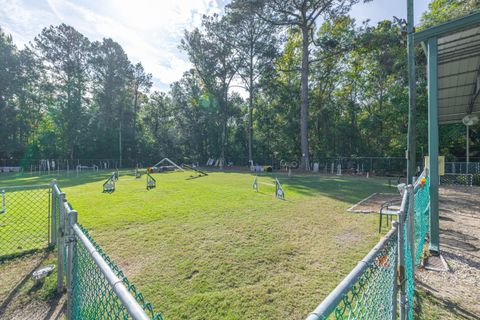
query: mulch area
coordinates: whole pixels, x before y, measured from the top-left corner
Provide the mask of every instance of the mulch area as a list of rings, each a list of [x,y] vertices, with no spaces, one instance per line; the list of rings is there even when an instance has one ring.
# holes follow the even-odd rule
[[[443,305],[459,317],[467,319],[480,319],[480,208],[480,187],[440,187],[440,250],[450,270],[445,272],[429,271],[420,269],[416,276],[418,284],[439,303]]]

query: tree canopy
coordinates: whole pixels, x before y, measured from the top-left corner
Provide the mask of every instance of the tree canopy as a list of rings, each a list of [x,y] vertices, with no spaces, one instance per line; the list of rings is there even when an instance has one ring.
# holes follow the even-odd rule
[[[349,8],[358,1],[315,1],[233,0],[221,14],[204,16],[199,27],[185,32],[179,47],[187,53],[192,67],[164,93],[153,90],[152,76],[140,62],[132,63],[123,48],[113,39],[92,41],[67,24],[47,27],[21,50],[16,47],[12,38],[0,28],[0,159],[121,159],[123,166],[134,166],[139,162],[150,164],[166,156],[181,162],[205,162],[209,157],[243,166],[251,162],[263,164],[278,164],[281,159],[300,162],[307,171],[311,162],[324,157],[351,157],[358,156],[403,157],[405,153],[408,113],[408,91],[406,57],[406,38],[395,21],[387,20],[373,24],[356,20],[349,16]],[[478,1],[433,0],[422,17],[417,30],[480,10]],[[417,47],[417,153],[420,158],[427,149],[427,137],[425,56]],[[441,154],[451,158],[464,156],[465,128],[462,124],[440,126]],[[478,125],[471,128],[471,155],[480,158],[480,131]]]

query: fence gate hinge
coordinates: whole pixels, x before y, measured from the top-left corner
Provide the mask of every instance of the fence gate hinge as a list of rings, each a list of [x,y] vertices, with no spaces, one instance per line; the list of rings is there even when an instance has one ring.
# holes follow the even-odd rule
[[[69,236],[67,237],[66,238],[66,242],[71,243],[76,241],[76,240],[75,236]]]

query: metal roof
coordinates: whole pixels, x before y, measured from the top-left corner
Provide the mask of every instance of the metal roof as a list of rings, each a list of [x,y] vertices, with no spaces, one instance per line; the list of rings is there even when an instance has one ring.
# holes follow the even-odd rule
[[[477,13],[437,26],[419,32],[415,34],[415,42],[428,40],[428,38],[437,37],[438,41],[438,116],[440,124],[461,122],[463,117],[469,114],[476,114],[480,116],[480,100],[478,96],[480,92],[480,14]]]

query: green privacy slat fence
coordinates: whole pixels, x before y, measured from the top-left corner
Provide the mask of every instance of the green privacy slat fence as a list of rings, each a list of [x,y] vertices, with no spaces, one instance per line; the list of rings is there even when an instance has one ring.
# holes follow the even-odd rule
[[[404,240],[404,259],[405,281],[406,303],[406,315],[407,319],[413,319],[413,312],[414,290],[415,286],[414,271],[415,268],[413,264],[412,256],[413,252],[412,249],[411,244],[408,240],[408,231],[407,224],[405,224],[403,229],[404,235],[405,233]]]
[[[413,319],[413,309],[416,269],[421,260],[426,237],[429,231],[430,211],[429,178],[424,172],[419,178],[414,186],[408,186],[403,197],[398,221],[392,229],[306,319],[309,320],[332,319],[396,319],[398,315],[397,311],[401,309],[400,316],[404,319]],[[404,274],[399,274],[401,282],[397,285],[397,269]]]
[[[408,199],[409,204],[413,197],[413,205],[407,206],[409,209],[408,213],[405,217],[404,231],[405,237],[404,236],[405,259],[404,263],[405,269],[405,286],[407,309],[406,315],[407,319],[413,319],[413,310],[415,286],[415,273],[421,261],[425,242],[429,230],[430,214],[429,177],[424,174],[422,174],[416,183],[411,194]],[[408,229],[409,219],[413,219],[413,241],[409,242]]]
[[[425,243],[425,240],[429,231],[430,217],[430,181],[429,176],[425,177],[426,181],[425,185],[419,184],[415,185],[414,192],[414,215],[415,223],[414,221],[415,231],[414,233],[415,237],[415,265],[417,266],[420,264],[423,252],[423,248]]]
[[[51,185],[41,185],[39,186],[9,187],[0,188],[2,195],[0,199],[1,204],[0,223],[0,259],[16,256],[29,251],[48,248],[51,240],[50,227],[51,219],[50,221],[51,209],[50,207]]]

